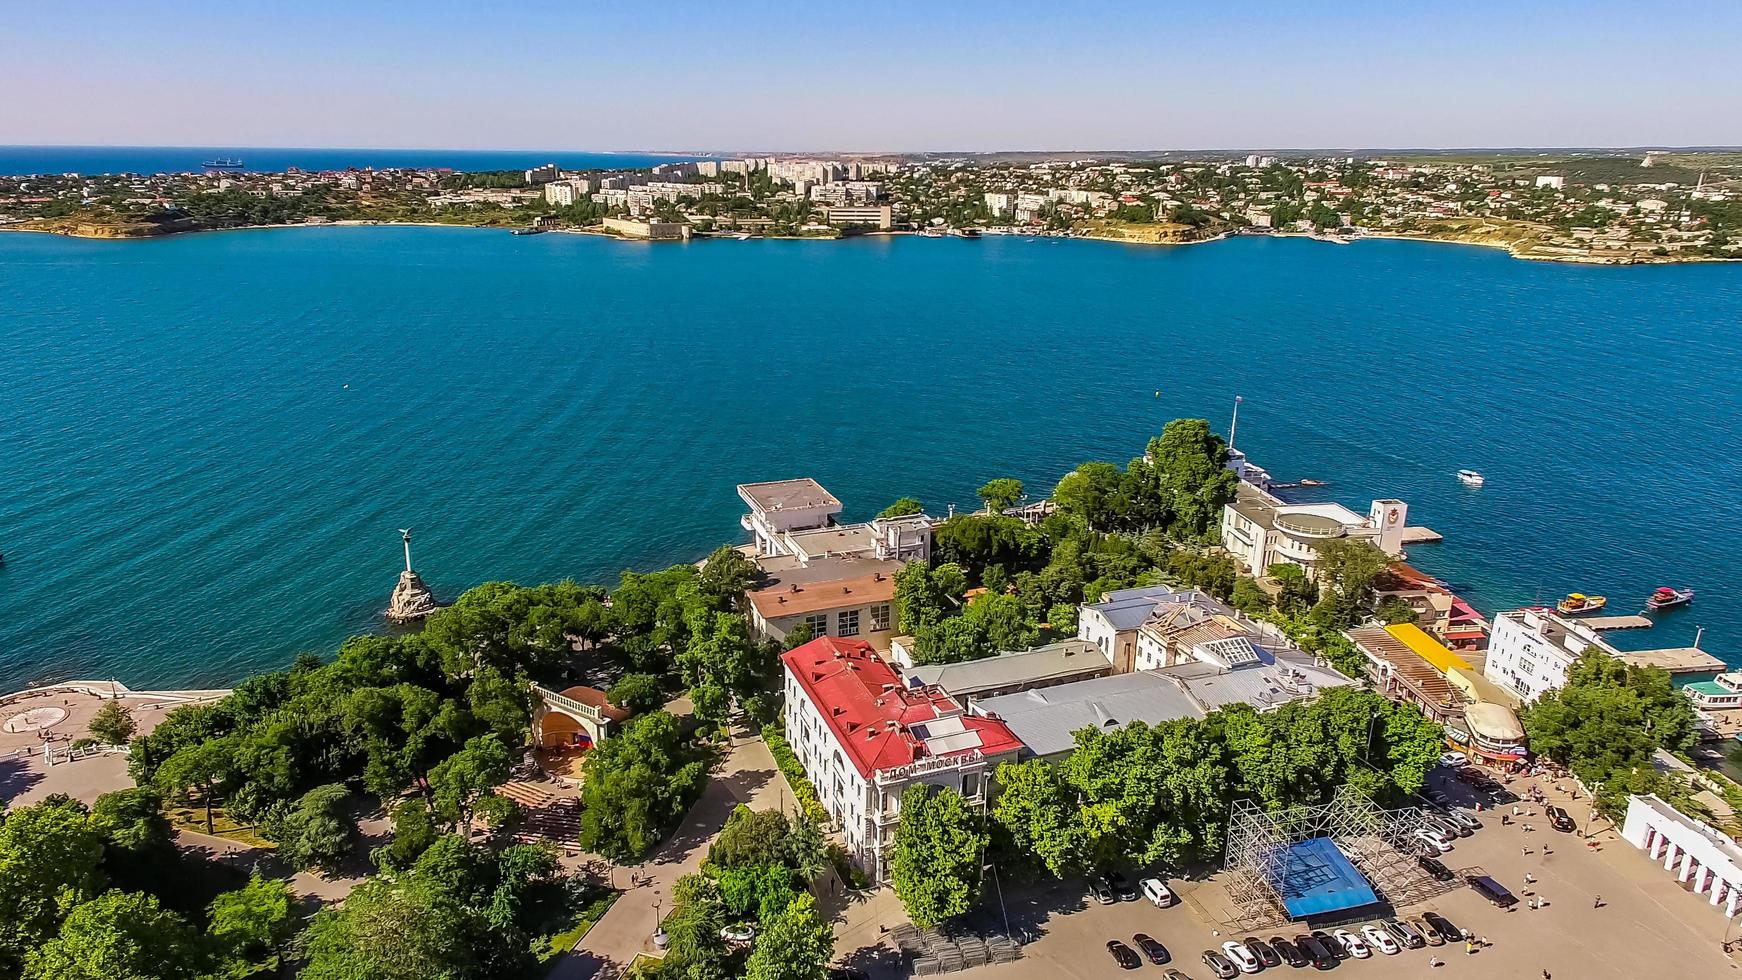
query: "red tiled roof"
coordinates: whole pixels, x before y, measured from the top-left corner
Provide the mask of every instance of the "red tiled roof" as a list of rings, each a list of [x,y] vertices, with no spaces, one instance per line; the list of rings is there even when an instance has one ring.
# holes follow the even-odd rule
[[[929,755],[926,745],[909,728],[948,715],[960,715],[964,727],[979,734],[979,751],[989,756],[1018,749],[1021,743],[1002,721],[965,714],[960,706],[939,688],[906,689],[891,667],[864,641],[821,636],[782,655],[783,662],[816,707],[862,777],[869,779],[877,772],[907,765]],[[945,755],[974,750],[972,746]]]

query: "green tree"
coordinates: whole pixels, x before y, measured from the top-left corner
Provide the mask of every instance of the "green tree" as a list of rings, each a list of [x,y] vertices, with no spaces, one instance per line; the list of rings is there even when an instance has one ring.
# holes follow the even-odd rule
[[[630,673],[623,675],[610,689],[606,697],[611,703],[637,714],[643,713],[657,709],[665,703],[665,692],[659,678],[651,674]]]
[[[99,865],[105,848],[101,831],[88,825],[85,806],[69,797],[54,795],[38,804],[9,811],[0,822],[0,976],[18,976],[27,953],[53,935],[66,908],[93,897],[103,885]]]
[[[991,514],[999,514],[1015,505],[1023,495],[1023,485],[1021,481],[1013,478],[1000,478],[989,481],[978,489],[977,494]]]
[[[947,788],[937,790],[925,784],[913,784],[901,795],[901,816],[891,857],[890,875],[893,888],[914,924],[924,929],[965,913],[977,898],[981,884],[981,864],[988,838],[960,794]]]
[[[235,738],[227,737],[189,744],[177,750],[156,768],[155,783],[166,795],[197,793],[204,806],[208,835],[214,832],[213,810],[218,793],[235,772],[234,763]]]
[[[1316,589],[1299,565],[1284,562],[1273,564],[1267,569],[1266,575],[1280,585],[1280,592],[1277,598],[1277,607],[1289,614],[1297,613],[1312,605],[1317,600]]]
[[[754,810],[740,803],[734,810],[709,849],[709,860],[718,867],[729,869],[748,866],[763,866],[783,864],[787,855],[788,839],[793,830],[784,813],[778,810]]]
[[[1587,784],[1606,782],[1616,774],[1647,765],[1658,747],[1685,751],[1696,737],[1691,703],[1676,691],[1666,671],[1655,668],[1634,667],[1591,647],[1569,668],[1567,684],[1542,695],[1521,713],[1533,750],[1565,766]]]
[[[915,515],[923,512],[923,504],[918,500],[911,497],[901,497],[877,514],[876,517],[880,519]]]
[[[1318,553],[1317,572],[1322,595],[1321,602],[1334,604],[1336,626],[1345,627],[1356,623],[1372,607],[1374,582],[1389,568],[1391,559],[1368,540],[1361,538],[1333,538],[1319,543],[1316,547]]]
[[[352,890],[342,905],[326,907],[315,916],[307,935],[307,963],[300,976],[304,980],[483,980],[488,975],[480,969],[479,952],[471,942],[480,932],[475,919],[451,897],[413,880],[396,882],[372,878]]]
[[[88,729],[93,737],[104,743],[112,745],[126,745],[137,730],[136,722],[118,700],[107,700],[96,711],[88,724]]]
[[[358,839],[356,823],[350,812],[350,794],[342,784],[329,784],[309,790],[284,815],[269,822],[268,833],[277,844],[280,857],[295,868],[318,868],[334,872],[354,850]]]
[[[243,888],[219,894],[210,904],[208,934],[219,949],[235,964],[246,963],[263,954],[277,956],[292,936],[295,926],[288,883],[280,880],[263,878],[256,872]]]
[[[745,965],[745,980],[823,980],[834,953],[832,930],[818,915],[814,899],[808,894],[801,894],[782,910],[763,920],[763,929]]]
[[[684,739],[676,719],[663,711],[631,719],[614,737],[603,741],[587,754],[583,769],[581,847],[620,861],[640,857],[674,827],[701,791],[706,769],[695,746]]]
[[[461,750],[437,765],[430,773],[429,780],[434,811],[453,828],[469,826],[474,813],[481,810],[493,823],[511,811],[491,802],[493,789],[508,781],[513,766],[508,750],[499,739],[488,735],[469,738]]]
[[[1261,615],[1271,608],[1270,596],[1251,577],[1239,576],[1235,581],[1230,600],[1230,604],[1241,611],[1254,616]]]
[[[1161,435],[1150,441],[1139,483],[1160,502],[1163,513],[1156,515],[1172,535],[1181,540],[1196,541],[1207,539],[1219,524],[1223,506],[1233,498],[1238,478],[1226,466],[1228,455],[1224,442],[1210,431],[1208,421],[1201,419],[1175,419],[1165,426]]]
[[[71,910],[57,935],[29,955],[24,974],[25,980],[196,980],[208,974],[209,962],[198,933],[173,912],[161,908],[154,897],[137,893],[110,891]]]
[[[1048,610],[1047,623],[1056,634],[1065,635],[1075,634],[1078,627],[1078,610],[1076,606],[1069,603],[1056,603]]]
[[[714,609],[721,611],[738,610],[743,604],[745,593],[761,578],[762,572],[758,565],[737,548],[725,544],[714,551],[705,561],[697,579],[698,589]]]
[[[163,798],[148,786],[110,792],[98,797],[90,813],[89,826],[103,837],[102,871],[113,885],[131,891],[155,891],[174,878],[179,857],[175,848],[173,831],[163,812]]]
[[[389,842],[373,850],[371,858],[378,868],[384,871],[400,871],[408,869],[440,836],[433,814],[424,800],[415,798],[402,801],[392,809],[393,831]]]
[[[690,874],[679,878],[673,885],[673,910],[663,924],[667,937],[666,955],[661,963],[660,980],[723,980],[730,975],[727,969],[728,952],[720,933],[726,922],[725,908],[718,884],[712,879],[700,874]]]
[[[1005,762],[999,765],[996,775],[999,792],[991,814],[993,819],[1007,834],[1017,853],[1036,862],[1054,877],[1063,878],[1089,870],[1098,842],[1092,838],[1090,822],[1082,819],[1075,788],[1068,784],[1060,770],[1046,761],[1032,759],[1018,763]]]

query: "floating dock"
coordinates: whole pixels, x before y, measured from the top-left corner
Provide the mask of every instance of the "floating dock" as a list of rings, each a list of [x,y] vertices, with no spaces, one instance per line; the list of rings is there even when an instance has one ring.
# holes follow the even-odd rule
[[[1404,545],[1434,543],[1443,542],[1444,538],[1440,533],[1429,528],[1416,526],[1406,526],[1403,531],[1401,540]]]
[[[1624,662],[1635,666],[1656,667],[1665,669],[1673,675],[1719,673],[1727,670],[1729,666],[1725,662],[1696,647],[1679,647],[1637,651],[1622,651],[1620,657]]]
[[[1643,615],[1587,617],[1579,621],[1588,627],[1599,632],[1618,630],[1627,630],[1649,628],[1655,625],[1651,619]]]

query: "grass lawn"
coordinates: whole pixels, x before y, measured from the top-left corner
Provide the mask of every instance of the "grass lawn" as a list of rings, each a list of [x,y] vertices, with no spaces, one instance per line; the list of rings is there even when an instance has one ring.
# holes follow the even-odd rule
[[[576,913],[571,926],[562,932],[542,937],[534,941],[534,951],[541,965],[547,965],[576,946],[598,920],[605,914],[621,893],[614,891],[608,891],[589,902]]]
[[[232,819],[222,805],[213,807],[213,835],[258,847],[270,849],[276,846],[260,835],[254,825]],[[207,834],[204,806],[187,806],[178,804],[166,807],[166,814],[173,828]]]

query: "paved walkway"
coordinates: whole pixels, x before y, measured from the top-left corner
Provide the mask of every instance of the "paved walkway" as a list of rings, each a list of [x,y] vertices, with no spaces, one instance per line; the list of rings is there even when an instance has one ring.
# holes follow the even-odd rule
[[[736,730],[726,759],[713,773],[703,793],[672,838],[665,842],[641,865],[612,867],[605,861],[614,886],[626,890],[575,949],[558,960],[549,975],[550,980],[609,980],[622,975],[638,953],[654,951],[650,938],[660,917],[670,911],[671,886],[681,876],[698,871],[711,843],[735,807],[742,803],[757,809],[781,808],[790,814],[798,814],[798,806],[766,744],[745,730]],[[630,887],[631,873],[644,883]]]

